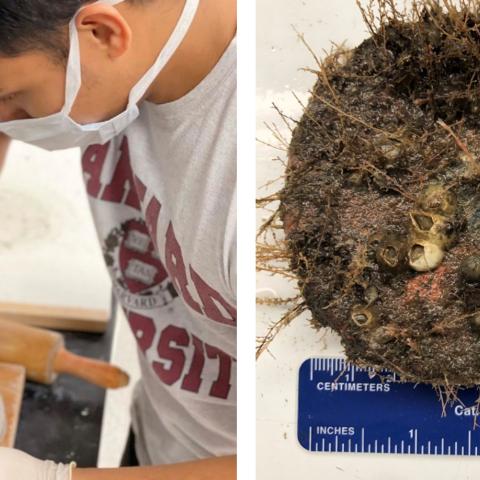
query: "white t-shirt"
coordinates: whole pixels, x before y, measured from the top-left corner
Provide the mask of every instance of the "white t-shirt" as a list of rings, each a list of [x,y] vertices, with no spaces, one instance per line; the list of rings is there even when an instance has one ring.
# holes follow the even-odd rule
[[[144,102],[138,119],[120,135],[105,145],[92,145],[82,151],[84,177],[96,226],[117,297],[124,309],[138,343],[142,378],[136,389],[132,409],[133,427],[137,437],[137,454],[142,465],[173,463],[194,459],[234,454],[236,449],[236,40],[233,41],[216,66],[193,91],[177,101],[161,105]]]

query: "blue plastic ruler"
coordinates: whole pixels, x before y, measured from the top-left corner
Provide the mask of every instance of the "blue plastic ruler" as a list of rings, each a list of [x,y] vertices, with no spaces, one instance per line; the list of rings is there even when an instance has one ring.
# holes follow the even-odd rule
[[[477,403],[479,395],[478,388],[463,389],[458,394],[459,400],[443,408],[435,390],[428,385],[396,382],[396,376],[388,372],[381,372],[389,377],[383,380],[371,371],[356,367],[339,358],[313,358],[302,363],[299,374],[298,438],[301,445],[311,452],[342,452],[449,455],[480,455],[480,429],[475,420],[479,412]]]

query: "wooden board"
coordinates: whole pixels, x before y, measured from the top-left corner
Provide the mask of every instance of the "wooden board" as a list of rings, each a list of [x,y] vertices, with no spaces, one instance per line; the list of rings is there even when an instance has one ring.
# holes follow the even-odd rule
[[[47,328],[58,330],[89,332],[101,333],[105,331],[108,325],[109,319],[109,315],[108,311],[82,308],[76,308],[36,305],[32,305],[0,302],[0,319],[13,321],[32,326]]]
[[[0,443],[1,447],[12,447],[14,446],[20,413],[25,383],[25,371],[24,367],[14,365],[0,364],[0,396],[2,396],[5,406],[7,421],[7,431],[6,435]]]

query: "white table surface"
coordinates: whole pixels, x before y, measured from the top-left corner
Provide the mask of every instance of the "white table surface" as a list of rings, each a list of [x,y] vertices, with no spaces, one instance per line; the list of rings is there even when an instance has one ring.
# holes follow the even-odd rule
[[[50,152],[19,142],[13,142],[7,157],[6,165],[0,176],[0,302],[10,302],[96,309],[110,311],[111,285],[95,230],[82,178],[79,149]]]
[[[480,462],[477,458],[354,454],[336,454],[310,453],[302,449],[296,440],[297,391],[298,368],[306,358],[321,355],[342,355],[338,337],[325,331],[317,333],[307,323],[308,314],[304,314],[279,334],[257,363],[257,480],[285,480],[293,478],[326,479],[403,480],[407,478],[446,480],[464,480],[477,477],[480,472]],[[330,50],[330,41],[340,43],[347,39],[348,46],[354,46],[367,36],[354,0],[257,0],[257,79],[257,135],[261,140],[273,141],[263,122],[275,122],[288,138],[288,132],[270,106],[273,101],[287,114],[297,118],[301,110],[290,91],[294,90],[303,101],[308,98],[308,90],[313,86],[314,76],[297,70],[302,67],[314,67],[314,60],[298,40],[291,26],[295,25],[314,49],[322,56],[322,49]],[[259,187],[282,173],[281,165],[271,160],[281,152],[258,143],[257,154],[257,181],[259,198],[274,190]],[[279,296],[288,297],[295,293],[294,285],[284,279],[258,274],[257,285],[261,296],[273,295],[264,289],[274,289]],[[259,306],[257,317],[257,334],[261,336],[270,322],[278,319],[286,308]],[[267,213],[259,211],[257,221],[259,225]]]

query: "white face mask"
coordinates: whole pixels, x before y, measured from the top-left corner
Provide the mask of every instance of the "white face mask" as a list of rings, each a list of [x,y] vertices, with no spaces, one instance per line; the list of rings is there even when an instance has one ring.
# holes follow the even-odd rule
[[[93,144],[104,144],[120,133],[139,116],[138,104],[161,71],[172,57],[185,37],[192,23],[198,8],[199,0],[187,0],[183,12],[171,36],[152,67],[145,74],[133,88],[130,93],[128,105],[125,111],[108,121],[84,125],[80,125],[70,117],[71,111],[81,86],[81,68],[79,38],[76,23],[78,12],[70,22],[70,51],[66,74],[66,82],[65,103],[61,111],[47,117],[0,122],[0,131],[15,139],[23,141],[50,150],[60,149]],[[125,0],[100,0],[94,3],[103,3],[113,5],[123,2]]]

